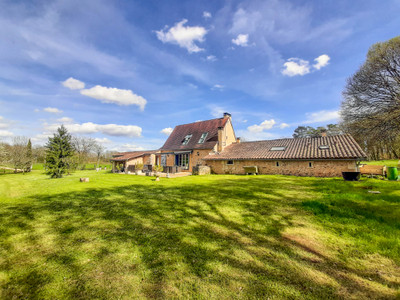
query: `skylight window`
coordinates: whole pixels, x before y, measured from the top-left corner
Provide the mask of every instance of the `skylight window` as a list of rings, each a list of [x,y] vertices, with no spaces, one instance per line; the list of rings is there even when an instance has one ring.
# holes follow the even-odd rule
[[[205,141],[208,134],[208,132],[204,132],[204,134],[203,132],[198,142],[200,144],[204,143],[204,141]]]
[[[282,146],[276,146],[274,147],[273,147],[269,150],[272,151],[285,151],[286,147]]]
[[[329,145],[320,145],[319,148],[320,149],[322,150],[329,149]]]
[[[189,135],[186,135],[182,142],[182,145],[187,145],[190,140],[192,136],[192,134],[187,134]]]

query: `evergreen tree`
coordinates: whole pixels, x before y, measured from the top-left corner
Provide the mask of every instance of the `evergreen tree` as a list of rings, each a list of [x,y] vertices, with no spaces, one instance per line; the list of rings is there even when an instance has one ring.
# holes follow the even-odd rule
[[[45,167],[47,171],[46,173],[52,177],[50,178],[60,178],[68,171],[69,167],[69,158],[74,155],[74,149],[71,142],[71,136],[68,132],[66,128],[62,125],[53,136],[54,137],[49,137],[48,143],[46,145],[46,160]]]

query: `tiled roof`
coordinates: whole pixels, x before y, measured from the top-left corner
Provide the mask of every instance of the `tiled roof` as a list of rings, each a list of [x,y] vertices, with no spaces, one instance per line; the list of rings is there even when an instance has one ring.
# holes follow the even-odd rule
[[[218,141],[218,127],[224,127],[228,119],[229,118],[219,118],[210,120],[197,122],[186,124],[176,126],[165,143],[159,150],[169,150],[173,151],[178,150],[203,149],[211,149],[215,146]],[[201,136],[204,132],[208,132],[207,138],[204,143],[200,144],[198,142]],[[190,134],[192,134],[191,138],[187,145],[182,145],[182,142],[186,136]]]
[[[142,151],[124,152],[114,154],[112,159],[110,160],[113,161],[125,161],[130,159],[137,158],[146,154],[153,154],[157,152],[155,150],[152,150],[148,151]]]
[[[302,159],[358,159],[365,158],[366,155],[356,141],[349,135],[338,135],[315,138],[292,138],[238,143],[232,144],[225,148],[221,153],[211,154],[203,158],[206,160],[237,160],[252,159],[279,160]],[[271,151],[271,147],[285,147],[285,151]],[[319,146],[330,146],[326,149],[320,149]]]

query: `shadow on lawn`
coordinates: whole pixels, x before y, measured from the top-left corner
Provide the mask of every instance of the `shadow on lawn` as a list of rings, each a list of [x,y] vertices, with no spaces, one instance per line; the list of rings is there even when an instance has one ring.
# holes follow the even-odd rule
[[[137,296],[153,298],[176,297],[190,297],[259,298],[276,295],[281,297],[340,298],[353,294],[368,297],[383,297],[376,290],[347,275],[353,275],[364,280],[372,279],[379,283],[396,288],[398,284],[382,278],[378,275],[351,269],[341,262],[282,235],[285,229],[292,226],[295,217],[304,214],[295,195],[290,195],[278,186],[290,184],[297,189],[307,189],[295,181],[285,178],[272,180],[253,178],[249,180],[221,180],[209,183],[176,186],[135,184],[111,189],[89,189],[83,192],[68,193],[49,196],[37,196],[21,204],[0,209],[0,216],[4,225],[0,235],[3,260],[0,260],[0,270],[11,273],[8,283],[2,287],[4,297],[34,298],[42,294],[47,285],[55,284],[66,298],[115,298]],[[25,232],[23,241],[32,257],[25,259],[18,245],[21,240],[12,240],[13,234]],[[337,285],[312,277],[320,273],[336,281]],[[48,235],[54,238],[48,245],[42,241]],[[57,277],[57,270],[63,274],[61,279]]]

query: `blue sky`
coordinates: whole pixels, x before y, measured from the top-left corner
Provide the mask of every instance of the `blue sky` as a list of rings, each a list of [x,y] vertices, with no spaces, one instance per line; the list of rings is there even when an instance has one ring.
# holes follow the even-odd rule
[[[43,144],[62,122],[72,133],[95,138],[110,150],[124,151],[159,148],[175,125],[222,116],[225,111],[231,113],[237,135],[249,140],[290,137],[297,125],[319,126],[337,122],[342,90],[346,81],[364,61],[369,47],[374,43],[387,40],[399,34],[400,22],[400,1],[146,1],[0,1],[0,139],[10,141],[13,136],[23,135],[31,138],[35,144]]]

